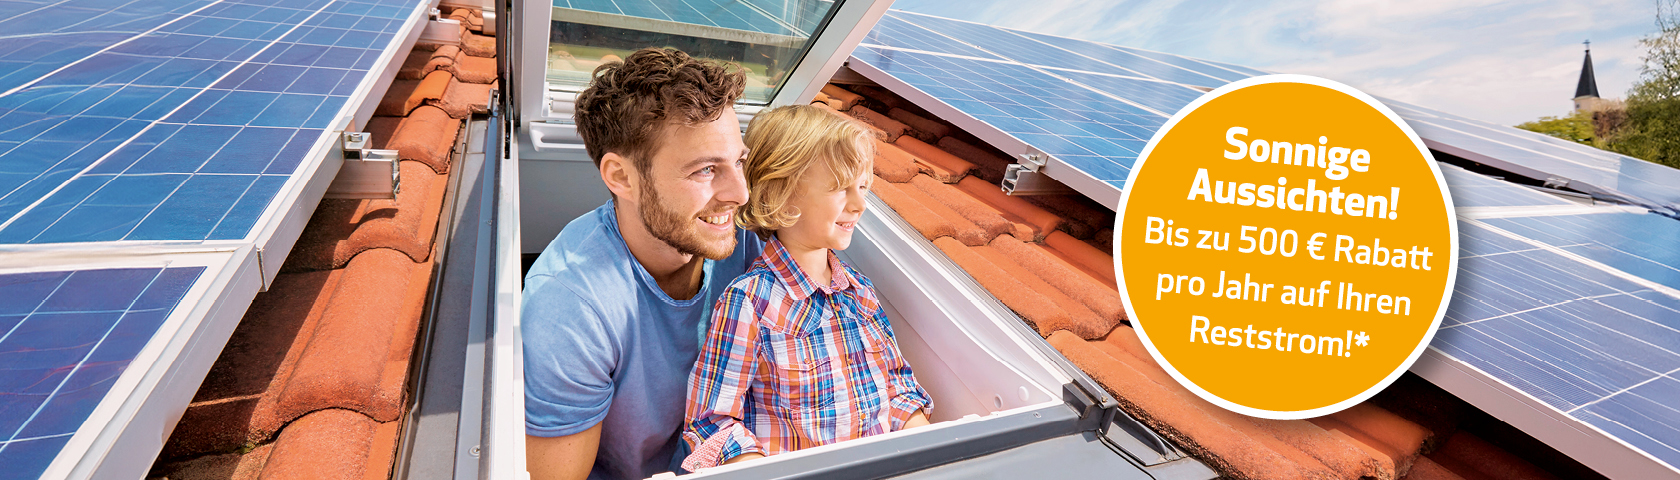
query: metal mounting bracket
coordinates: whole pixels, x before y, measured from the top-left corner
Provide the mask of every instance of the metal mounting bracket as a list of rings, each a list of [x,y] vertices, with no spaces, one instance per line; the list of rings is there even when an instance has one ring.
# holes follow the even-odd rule
[[[336,176],[323,197],[330,199],[394,199],[400,191],[400,180],[399,157],[397,151],[366,148],[371,144],[371,135],[365,132],[343,132],[341,145],[344,160]]]

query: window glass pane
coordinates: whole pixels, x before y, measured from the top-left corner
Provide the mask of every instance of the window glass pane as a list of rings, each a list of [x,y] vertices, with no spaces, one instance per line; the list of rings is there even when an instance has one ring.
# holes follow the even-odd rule
[[[747,88],[742,103],[765,104],[769,101],[837,2],[821,0],[553,0],[547,76],[550,84],[563,89],[580,89],[587,85],[591,71],[603,62],[619,59],[640,48],[652,46],[674,47],[697,57],[735,62],[747,70]]]

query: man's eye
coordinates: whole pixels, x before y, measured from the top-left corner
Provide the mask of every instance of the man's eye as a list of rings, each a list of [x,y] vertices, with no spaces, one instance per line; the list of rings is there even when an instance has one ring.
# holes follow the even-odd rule
[[[708,166],[703,168],[695,173],[705,175],[712,175],[715,171],[716,166]]]

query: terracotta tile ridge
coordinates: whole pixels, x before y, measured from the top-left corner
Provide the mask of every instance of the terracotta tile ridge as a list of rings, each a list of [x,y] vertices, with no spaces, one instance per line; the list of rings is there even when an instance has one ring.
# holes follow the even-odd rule
[[[910,127],[910,134],[921,141],[931,143],[938,142],[940,138],[949,135],[952,128],[943,122],[923,117],[903,108],[892,107],[887,111],[887,116]]]
[[[394,450],[400,427],[399,422],[378,422],[359,413],[333,409],[311,413],[300,418],[279,434],[258,479],[375,478],[388,478],[393,457],[388,451]]]
[[[991,206],[1013,221],[1025,224],[1033,229],[1032,241],[1042,241],[1043,237],[1055,231],[1063,219],[1018,197],[1011,196],[1003,192],[1000,186],[975,177],[966,177],[954,185],[974,198]]]
[[[909,127],[902,123],[870,109],[862,105],[855,105],[845,111],[858,121],[872,126],[885,134],[884,140],[890,143],[894,143],[909,132]]]
[[[452,72],[456,70],[461,51],[459,45],[439,45],[431,50],[416,48],[412,49],[401,66],[395,78],[396,81],[409,80],[421,80],[434,71],[448,71]]]
[[[949,237],[942,237],[932,241],[935,245],[993,296],[1014,312],[1043,336],[1054,330],[1045,327],[1057,325],[1072,325],[1069,314],[1055,303],[1033,292],[1030,288],[970,247]]]
[[[1431,432],[1421,426],[1366,401],[1334,414],[1307,420],[1326,429],[1337,429],[1370,448],[1381,453],[1381,458],[1391,459],[1390,468],[1399,475],[1404,475],[1419,456]]]
[[[848,110],[859,103],[863,99],[862,95],[852,92],[834,84],[825,84],[821,89],[821,93],[833,100],[840,102],[840,105],[832,106],[835,111],[844,111]]]
[[[498,77],[496,56],[484,57],[461,55],[454,64],[453,72],[457,80],[468,83],[483,84],[494,82]]]
[[[1105,321],[1082,304],[1064,294],[1017,263],[1006,255],[989,246],[977,246],[970,249],[1024,287],[1024,290],[1002,291],[987,290],[995,297],[1004,298],[1019,295],[1035,295],[1050,302],[1067,314],[1063,317],[1034,322],[1042,335],[1059,330],[1069,331],[1084,338],[1099,338],[1106,334],[1113,325]]]
[[[941,219],[952,228],[949,232],[935,230],[922,232],[930,241],[946,234],[970,246],[981,246],[989,241],[986,231],[942,203],[934,199],[921,189],[905,185],[890,185],[887,190],[896,190],[897,194],[881,197],[904,217],[906,209],[914,211],[906,220],[924,216],[915,211],[917,207]],[[901,207],[894,203],[895,197],[912,200],[914,204]],[[919,223],[911,220],[913,227]]]
[[[331,407],[352,409],[379,421],[392,421],[400,416],[405,399],[407,371],[431,279],[431,262],[415,263],[394,250],[376,250],[359,256],[345,267],[319,315],[302,348],[294,348],[275,375],[272,386],[250,415],[251,434],[262,437],[306,413]]]
[[[477,34],[467,30],[465,26],[462,27],[461,44],[462,52],[467,55],[479,57],[493,57],[497,56],[496,37]]]
[[[435,173],[424,163],[403,160],[399,164],[403,186],[395,200],[373,199],[326,199],[321,202],[282,267],[283,272],[322,270],[341,268],[362,252],[378,248],[387,248],[401,252],[417,263],[428,260],[433,249],[449,177]]]
[[[1001,212],[959,190],[926,175],[915,175],[909,184],[955,212],[981,229],[988,240],[1003,235],[1019,235],[1030,239],[1033,233],[1030,227],[1012,222],[1002,216]]]
[[[1004,157],[999,156],[981,147],[975,146],[951,136],[945,136],[937,140],[936,146],[949,153],[976,165],[976,174],[984,178],[987,182],[998,183],[1003,179],[1006,166],[1015,162]]]
[[[1111,283],[1117,286],[1112,256],[1070,236],[1063,232],[1058,231],[1050,234],[1045,238],[1044,245],[1070,263],[1084,270],[1094,278],[1105,283]]]
[[[911,181],[919,172],[913,156],[894,145],[876,140],[876,155],[873,165],[874,172],[879,178],[891,183],[903,183]]]
[[[972,163],[957,157],[913,137],[900,137],[894,143],[915,157],[926,172],[945,183],[957,183],[967,176],[975,167]]]
[[[490,93],[498,85],[494,82],[483,84],[462,82],[452,76],[440,98],[427,100],[426,104],[436,106],[444,110],[450,117],[464,120],[474,114],[488,114]]]
[[[958,228],[950,220],[936,213],[904,194],[903,190],[912,189],[893,184],[877,177],[871,188],[873,193],[895,211],[899,217],[903,219],[930,241],[937,238],[954,236]]]
[[[1011,236],[997,236],[989,245],[1063,293],[1079,301],[1105,322],[1104,334],[1127,318],[1123,303],[1117,289],[1097,281],[1084,272],[1077,270],[1041,248],[1036,248]]]
[[[450,158],[462,121],[451,117],[443,110],[433,105],[422,105],[411,111],[408,116],[397,121],[395,125],[390,125],[388,120],[378,120],[386,117],[374,117],[374,121],[369,122],[368,131],[373,134],[375,145],[379,148],[398,150],[400,159],[418,161],[426,164],[436,173],[448,173],[450,166]],[[390,128],[389,133],[381,131]]]
[[[854,122],[864,126],[879,140],[884,140],[889,137],[886,132],[875,126],[861,121],[838,110],[827,104],[821,103],[813,103],[811,104],[839,118]]]

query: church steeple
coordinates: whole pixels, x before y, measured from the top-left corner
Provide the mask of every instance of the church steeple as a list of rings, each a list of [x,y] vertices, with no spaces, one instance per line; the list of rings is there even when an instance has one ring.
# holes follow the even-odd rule
[[[1576,100],[1583,97],[1589,97],[1598,98],[1599,96],[1594,75],[1590,50],[1590,41],[1585,41],[1586,49],[1585,57],[1575,96]]]

